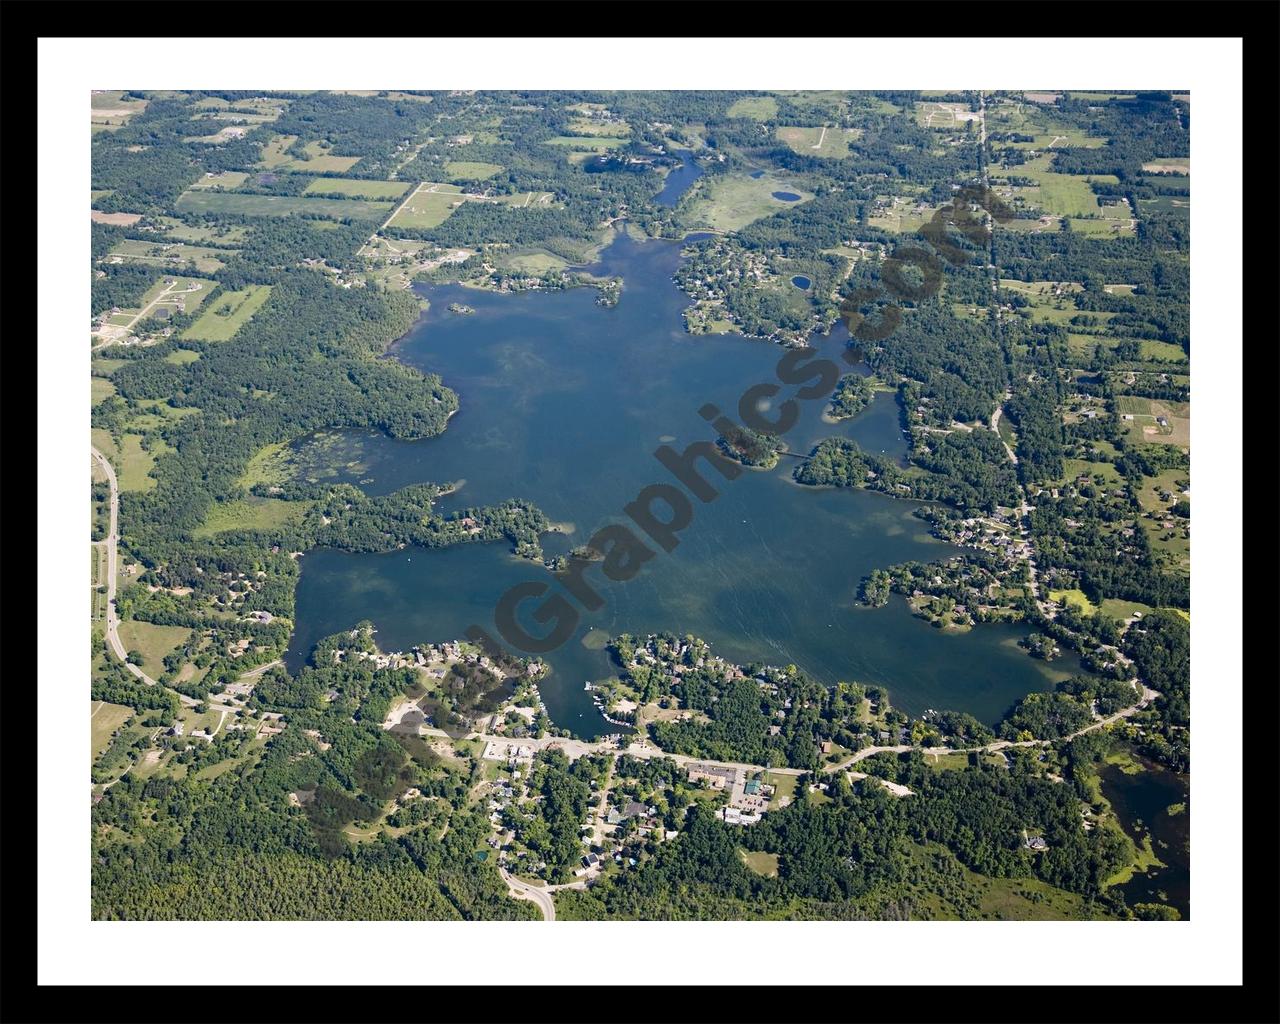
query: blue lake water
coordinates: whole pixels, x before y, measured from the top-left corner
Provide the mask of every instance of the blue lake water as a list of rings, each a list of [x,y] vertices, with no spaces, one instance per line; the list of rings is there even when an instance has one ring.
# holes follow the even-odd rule
[[[441,500],[442,511],[522,497],[572,532],[543,535],[547,555],[566,552],[608,522],[630,523],[621,510],[645,485],[674,480],[652,453],[663,442],[677,448],[716,435],[697,410],[708,401],[734,416],[739,396],[753,383],[774,382],[780,347],[735,335],[688,336],[679,316],[687,301],[670,280],[680,258],[678,242],[638,242],[620,233],[594,272],[624,277],[621,301],[609,310],[596,304],[594,289],[501,295],[461,286],[419,286],[432,307],[393,351],[405,363],[439,374],[460,396],[460,409],[441,436],[409,443],[362,431],[333,436],[321,456],[336,474],[378,495],[421,481],[465,481],[458,492]],[[1019,696],[1078,671],[1078,662],[1064,657],[1047,666],[1015,646],[1026,631],[1013,625],[983,625],[963,634],[944,633],[915,618],[900,597],[878,610],[855,605],[858,583],[872,568],[945,557],[957,550],[929,536],[912,503],[872,492],[801,487],[790,479],[796,460],[785,456],[772,472],[747,471],[731,482],[705,469],[721,496],[696,508],[673,553],[660,553],[628,582],[610,583],[594,568],[586,574],[606,602],[598,612],[582,613],[577,637],[545,657],[553,669],[541,689],[553,719],[587,737],[613,730],[597,714],[582,683],[613,674],[608,655],[579,642],[588,629],[638,633],[663,630],[700,635],[731,660],[797,664],[827,684],[846,679],[886,686],[895,704],[916,714],[928,707],[960,709],[994,723]],[[494,633],[493,606],[509,585],[526,580],[554,582],[542,565],[513,557],[506,541],[372,555],[318,549],[303,555],[297,597],[297,623],[287,662],[296,668],[318,639],[369,618],[384,651],[458,638],[474,623]],[[852,437],[869,450],[906,455],[895,394],[881,392],[862,415],[833,425],[822,421],[825,399],[799,402],[803,416],[782,439],[799,454],[827,435]],[[841,326],[811,342],[834,360],[845,348],[849,335]],[[454,301],[474,307],[475,315],[455,316],[445,310]]]
[[[773,191],[772,197],[781,201],[790,202],[799,201],[802,197],[798,194],[785,191]]]
[[[811,282],[809,278],[798,275],[792,278],[791,281],[794,286],[803,290],[807,290],[811,286]]]
[[[676,155],[681,157],[684,162],[681,166],[670,171],[667,176],[662,190],[654,200],[659,206],[674,207],[680,198],[696,180],[704,174],[692,156],[691,150],[676,151]]]

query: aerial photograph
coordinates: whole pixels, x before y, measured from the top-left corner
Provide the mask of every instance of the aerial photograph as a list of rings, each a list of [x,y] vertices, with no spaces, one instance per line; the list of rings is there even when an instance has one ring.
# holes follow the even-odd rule
[[[88,875],[93,921],[1190,921],[1191,91],[1081,91],[1016,81],[997,90],[98,90],[82,93],[91,149],[91,647],[89,708],[66,696],[61,715],[90,725]]]

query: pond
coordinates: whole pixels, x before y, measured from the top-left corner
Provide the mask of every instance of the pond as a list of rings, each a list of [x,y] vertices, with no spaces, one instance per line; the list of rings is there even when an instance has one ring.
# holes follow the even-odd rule
[[[1166,903],[1178,909],[1184,919],[1189,919],[1189,837],[1190,833],[1189,778],[1135,755],[1133,760],[1144,769],[1129,775],[1117,765],[1106,765],[1101,774],[1103,792],[1124,829],[1139,847],[1149,835],[1154,854],[1164,865],[1136,875],[1121,886],[1129,906],[1139,903]]]
[[[791,283],[798,288],[802,290],[806,290],[811,287],[812,283],[810,279],[804,276],[797,275],[791,278]]]
[[[439,437],[406,443],[368,432],[333,433],[315,453],[329,479],[348,480],[377,495],[423,481],[465,481],[438,505],[442,513],[517,498],[530,499],[568,532],[543,535],[548,557],[583,543],[605,522],[629,522],[621,510],[647,485],[673,479],[652,453],[664,442],[677,449],[715,434],[697,412],[706,401],[732,413],[747,386],[774,380],[780,347],[734,335],[688,336],[680,319],[687,300],[672,283],[681,243],[639,242],[619,233],[592,272],[626,282],[617,307],[601,308],[592,289],[500,295],[462,286],[418,286],[432,307],[392,351],[403,362],[440,375],[460,396],[460,409]],[[661,552],[627,583],[610,583],[595,569],[587,574],[605,602],[597,612],[582,613],[577,636],[545,657],[553,671],[540,688],[553,720],[587,737],[614,731],[597,713],[582,683],[614,673],[607,652],[582,644],[588,630],[640,633],[663,630],[702,635],[727,659],[798,665],[826,684],[851,679],[888,688],[893,703],[911,713],[954,707],[995,723],[1018,697],[1079,671],[1079,662],[1064,657],[1047,666],[1016,647],[1025,630],[1011,625],[981,625],[966,633],[945,633],[914,617],[900,598],[881,609],[862,608],[854,600],[859,582],[871,569],[905,561],[943,559],[958,550],[931,537],[911,502],[872,492],[802,487],[791,480],[796,458],[784,457],[773,471],[748,471],[728,482],[704,466],[720,497],[700,505],[672,553]],[[552,580],[541,564],[515,558],[506,542],[373,554],[317,550],[302,557],[295,631],[286,661],[296,669],[319,639],[369,618],[384,651],[459,638],[474,623],[494,634],[494,603],[511,584]],[[860,416],[835,425],[822,422],[826,400],[801,402],[801,419],[782,439],[801,457],[823,436],[853,436],[868,449],[906,455],[896,395],[882,392]],[[837,359],[849,341],[842,324],[812,342],[824,355]],[[455,301],[476,310],[465,318],[444,312]]]
[[[792,192],[782,191],[775,191],[771,193],[773,198],[787,202],[795,202],[801,199],[801,195]]]

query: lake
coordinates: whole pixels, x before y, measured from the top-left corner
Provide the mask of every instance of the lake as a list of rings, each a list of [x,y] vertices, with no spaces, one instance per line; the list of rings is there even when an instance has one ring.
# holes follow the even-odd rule
[[[655,198],[656,204],[666,207],[674,207],[680,198],[696,180],[703,175],[703,171],[692,157],[691,150],[683,150],[675,152],[683,161],[681,166],[670,171],[665,180],[663,189]]]
[[[798,194],[785,191],[775,191],[771,193],[772,197],[781,201],[790,202],[794,202],[799,201],[802,197]]]
[[[811,282],[809,278],[799,275],[792,277],[791,281],[793,285],[802,290],[806,290],[811,286]]]
[[[502,295],[462,286],[417,286],[432,307],[392,351],[406,363],[441,375],[460,397],[460,408],[440,437],[406,443],[368,432],[331,433],[323,443],[299,446],[331,475],[379,495],[413,483],[465,480],[459,491],[440,500],[442,512],[519,497],[530,500],[573,532],[543,535],[549,557],[581,544],[606,522],[629,522],[621,510],[645,485],[672,480],[652,454],[664,442],[677,448],[715,435],[697,411],[707,401],[734,415],[738,397],[751,384],[774,381],[780,346],[735,335],[688,336],[679,315],[687,302],[671,280],[680,258],[678,242],[633,240],[620,232],[592,272],[624,277],[621,301],[611,310],[597,305],[594,289]],[[872,492],[801,487],[790,478],[797,460],[785,456],[772,472],[746,471],[731,482],[706,469],[721,496],[700,505],[672,554],[660,553],[630,581],[610,584],[595,568],[586,574],[606,602],[599,612],[583,613],[577,637],[544,658],[553,669],[541,688],[552,719],[586,737],[615,730],[597,715],[582,683],[614,674],[608,655],[578,642],[591,627],[612,634],[666,630],[703,636],[727,659],[797,665],[826,683],[851,679],[887,687],[894,704],[913,714],[931,707],[963,710],[994,723],[1018,697],[1080,670],[1078,661],[1064,656],[1047,666],[1016,647],[1026,630],[1007,624],[982,625],[962,634],[945,633],[914,617],[900,597],[878,610],[855,604],[858,583],[871,569],[909,560],[939,560],[958,550],[929,536],[927,524],[912,515],[915,503]],[[369,618],[384,651],[459,638],[473,622],[493,633],[493,608],[501,593],[517,581],[551,581],[540,564],[514,558],[505,542],[370,555],[319,549],[303,555],[297,597],[297,625],[286,661],[296,669],[319,639]],[[825,400],[801,401],[802,418],[782,439],[802,454],[823,437],[839,435],[902,459],[907,450],[895,394],[879,393],[862,415],[836,424],[822,422]],[[849,339],[842,325],[812,343],[835,359]],[[474,308],[473,316],[449,313],[454,301]]]

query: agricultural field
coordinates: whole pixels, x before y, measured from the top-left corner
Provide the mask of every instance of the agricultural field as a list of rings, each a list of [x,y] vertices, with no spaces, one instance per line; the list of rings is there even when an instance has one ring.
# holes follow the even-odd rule
[[[308,213],[339,220],[377,221],[393,209],[393,203],[364,200],[345,200],[284,196],[273,196],[189,190],[179,197],[174,207],[180,212],[204,214],[239,214],[252,217],[279,217]]]
[[[760,97],[747,97],[737,100],[727,108],[726,113],[727,117],[750,118],[759,121],[769,121],[776,117],[778,110],[777,100],[770,95]]]
[[[91,97],[91,131],[115,130],[127,123],[129,119],[146,108],[148,101],[144,99],[128,100],[124,99],[125,91],[118,90],[94,91]]]
[[[813,194],[769,174],[756,178],[743,174],[731,174],[710,179],[701,179],[695,187],[702,186],[683,210],[683,220],[688,227],[705,227],[718,231],[732,231],[784,209],[799,205],[813,198]],[[799,200],[788,202],[773,197],[775,191],[799,195]]]
[[[409,182],[369,180],[323,177],[314,180],[308,185],[303,194],[338,194],[358,198],[377,200],[401,198],[411,186]]]
[[[860,130],[825,126],[817,128],[808,127],[780,126],[777,130],[777,138],[790,147],[794,152],[804,155],[831,158],[842,158],[848,156],[850,142],[856,140],[861,134]]]
[[[121,212],[109,213],[91,209],[91,222],[118,226],[131,226],[141,220],[142,214]]]
[[[504,169],[501,165],[492,163],[472,161],[449,161],[444,166],[445,175],[450,182],[484,180],[497,174]]]
[[[1189,176],[1191,172],[1190,163],[1190,157],[1182,157],[1178,158],[1164,158],[1144,163],[1142,169],[1148,173],[1162,175]]]
[[[184,333],[183,338],[213,342],[229,340],[261,307],[269,297],[271,285],[252,285],[241,291],[224,292]]]

